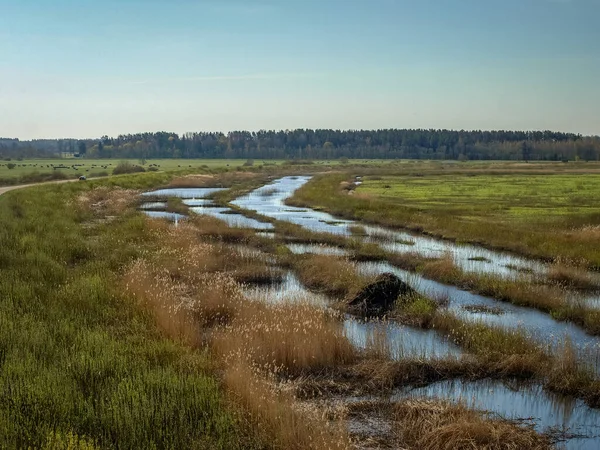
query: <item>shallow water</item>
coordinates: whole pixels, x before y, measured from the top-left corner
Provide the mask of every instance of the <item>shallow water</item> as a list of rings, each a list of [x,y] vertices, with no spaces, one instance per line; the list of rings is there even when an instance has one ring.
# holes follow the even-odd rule
[[[600,448],[600,410],[590,408],[581,400],[570,399],[547,392],[537,385],[521,385],[511,386],[500,381],[492,380],[483,380],[472,382],[453,380],[435,383],[427,386],[413,389],[408,388],[398,391],[391,399],[397,401],[408,397],[415,398],[424,398],[444,399],[456,402],[461,402],[472,408],[492,412],[508,419],[523,419],[533,424],[538,432],[559,431],[582,436],[570,439],[556,446],[570,450],[596,450]]]
[[[174,222],[184,220],[188,217],[177,213],[173,213],[162,211],[150,211],[146,210],[142,212],[146,215],[152,218],[159,218],[166,219],[170,220]]]
[[[348,317],[344,323],[345,332],[348,337],[357,348],[366,349],[369,342],[375,336],[385,338],[385,353],[393,360],[400,360],[404,358],[437,359],[442,359],[448,357],[459,357],[464,354],[460,348],[434,331],[410,327],[393,322],[377,322],[371,321],[365,322]]]
[[[452,254],[457,264],[466,269],[478,272],[514,276],[515,271],[505,267],[511,265],[528,269],[533,271],[544,270],[545,266],[541,263],[505,253],[483,249],[468,245],[460,245],[427,237],[366,225],[353,221],[336,219],[329,214],[304,208],[292,207],[284,204],[285,200],[293,195],[294,191],[309,181],[311,177],[284,177],[235,200],[233,203],[242,208],[252,210],[269,217],[294,223],[314,231],[325,232],[348,236],[350,225],[359,225],[365,229],[368,235],[367,240],[378,243],[389,250],[403,253],[407,251],[418,253],[425,256],[442,256],[448,252]],[[593,367],[596,372],[600,374],[600,337],[590,336],[580,328],[570,323],[555,321],[548,315],[533,309],[514,306],[508,303],[477,295],[449,286],[426,279],[417,274],[403,271],[386,263],[366,264],[359,265],[364,270],[376,274],[384,272],[393,272],[424,294],[436,296],[447,296],[450,301],[449,309],[468,320],[481,320],[486,323],[524,330],[539,342],[545,343],[554,348],[561,346],[566,340],[570,340],[577,349],[580,359]],[[468,312],[463,307],[472,305],[500,308],[504,314],[485,314]],[[475,257],[486,258],[481,261],[471,261]],[[409,241],[412,245],[400,243]]]
[[[143,193],[142,196],[155,197],[178,197],[184,199],[200,199],[205,198],[213,193],[225,190],[225,188],[167,188]]]
[[[193,207],[189,209],[195,213],[201,215],[206,215],[214,217],[224,221],[231,227],[242,228],[247,228],[264,231],[265,230],[269,230],[274,228],[272,224],[270,223],[261,222],[255,219],[246,217],[240,214],[229,208],[223,207],[215,207],[208,206],[204,207]]]
[[[463,319],[501,326],[508,329],[523,330],[537,342],[547,345],[552,349],[560,348],[568,338],[577,350],[581,361],[592,368],[600,375],[600,337],[587,334],[583,329],[571,323],[555,321],[548,315],[537,310],[518,306],[461,290],[455,287],[447,285],[421,277],[417,274],[402,270],[384,262],[364,262],[356,264],[360,271],[367,275],[375,275],[387,272],[392,272],[420,293],[435,298],[447,298],[449,302],[448,309]],[[478,313],[473,313],[464,309],[465,306],[478,306],[498,310],[502,314]]]
[[[181,201],[186,205],[190,207],[197,207],[210,205],[214,204],[213,200],[201,198],[202,199],[185,199]]]
[[[305,176],[301,177],[285,177],[277,180],[231,202],[242,208],[259,212],[260,214],[280,220],[291,222],[317,232],[326,232],[338,235],[351,236],[350,226],[360,225],[367,233],[366,241],[377,243],[388,251],[403,253],[409,251],[428,257],[440,257],[448,254],[452,256],[457,265],[465,270],[481,273],[490,273],[507,277],[514,277],[522,274],[506,267],[511,265],[524,268],[539,273],[544,271],[546,267],[542,263],[502,252],[493,251],[470,245],[464,245],[401,231],[392,230],[377,226],[366,225],[356,221],[339,219],[327,213],[306,208],[301,208],[285,205],[285,201],[292,196],[294,192],[308,182],[312,177]]]
[[[143,203],[140,207],[140,209],[145,210],[164,210],[167,206],[168,205],[164,202],[145,202],[147,203]]]
[[[345,334],[356,348],[365,349],[369,340],[374,334],[385,340],[385,348],[389,350],[389,357],[396,360],[407,357],[416,358],[444,358],[450,356],[458,357],[463,354],[462,350],[452,343],[430,330],[424,330],[405,326],[391,322],[363,322],[347,316],[343,324]],[[244,294],[250,298],[272,303],[291,302],[307,302],[318,306],[325,307],[330,303],[326,296],[314,293],[305,288],[293,272],[287,272],[282,283],[266,286],[251,286],[244,289]]]

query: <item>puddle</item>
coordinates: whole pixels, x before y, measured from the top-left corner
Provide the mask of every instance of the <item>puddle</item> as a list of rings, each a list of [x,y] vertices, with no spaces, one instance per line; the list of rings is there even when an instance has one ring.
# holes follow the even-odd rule
[[[258,230],[269,230],[274,228],[272,224],[261,222],[255,219],[246,217],[229,208],[223,207],[194,207],[189,209],[195,213],[201,215],[206,215],[214,217],[224,221],[231,227],[240,228],[248,228]]]
[[[442,359],[450,356],[459,357],[463,354],[461,349],[432,330],[425,330],[406,326],[393,322],[363,322],[349,317],[344,323],[345,333],[357,348],[365,349],[370,339],[374,336],[382,336],[387,340],[384,344],[391,360],[400,360],[404,358],[437,359]]]
[[[494,380],[483,380],[472,382],[454,380],[440,382],[414,389],[404,389],[395,394],[392,400],[397,401],[408,397],[419,398],[443,399],[455,402],[459,401],[475,409],[491,412],[508,419],[525,420],[526,423],[532,423],[539,432],[560,432],[578,436],[557,444],[557,448],[572,450],[597,450],[600,446],[600,410],[590,408],[582,401],[563,397],[544,391],[541,386],[520,384],[513,386]]]
[[[462,350],[452,343],[432,331],[408,327],[391,322],[361,322],[349,316],[343,322],[345,334],[356,348],[365,349],[368,342],[375,335],[385,340],[383,346],[389,350],[390,359],[413,358],[444,358],[450,356],[458,357],[463,354]],[[327,307],[330,303],[329,299],[324,295],[314,293],[305,288],[292,271],[287,271],[282,283],[266,286],[247,286],[244,290],[245,296],[270,303],[293,302],[307,302],[322,307]]]
[[[161,218],[170,220],[174,222],[178,222],[179,221],[184,220],[188,217],[177,213],[173,213],[162,211],[150,211],[147,210],[143,211],[146,216],[153,218]]]
[[[327,297],[323,295],[314,293],[306,289],[303,285],[293,273],[287,270],[282,282],[271,285],[263,286],[246,286],[243,293],[249,298],[263,301],[267,303],[295,303],[302,302],[316,305],[322,307],[327,307],[329,301]]]
[[[589,365],[600,375],[600,337],[588,335],[583,329],[571,323],[554,321],[549,315],[533,309],[517,306],[461,290],[455,287],[447,285],[423,278],[417,274],[399,269],[386,262],[362,262],[356,264],[361,272],[367,275],[375,275],[387,272],[393,273],[406,282],[422,294],[432,297],[449,298],[448,309],[463,319],[474,321],[481,321],[487,324],[501,326],[508,329],[518,329],[525,330],[535,341],[548,345],[552,348],[557,348],[563,345],[567,337],[576,348],[582,363]]]
[[[143,193],[140,195],[151,197],[178,197],[184,199],[201,199],[206,197],[216,192],[227,190],[224,188],[167,188]]]

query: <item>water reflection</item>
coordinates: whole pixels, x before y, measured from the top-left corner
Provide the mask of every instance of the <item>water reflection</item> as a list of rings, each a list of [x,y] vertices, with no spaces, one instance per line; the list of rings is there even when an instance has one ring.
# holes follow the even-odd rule
[[[515,277],[515,271],[506,266],[514,266],[540,273],[547,269],[542,263],[506,253],[493,251],[470,245],[461,245],[420,235],[363,224],[352,220],[342,220],[324,212],[285,205],[285,201],[292,196],[294,192],[308,182],[312,177],[305,176],[301,177],[285,177],[277,180],[231,202],[242,208],[259,212],[260,214],[280,220],[291,222],[316,232],[325,232],[338,235],[351,236],[351,226],[360,225],[366,233],[365,241],[376,243],[389,251],[402,253],[409,251],[428,257],[441,257],[445,255],[451,255],[457,265],[465,270],[483,273],[490,273],[507,277]]]
[[[540,385],[521,385],[511,386],[500,381],[486,380],[471,382],[451,380],[413,389],[407,388],[398,391],[392,399],[397,401],[406,398],[427,398],[442,399],[463,403],[472,408],[492,412],[508,419],[523,419],[533,424],[538,432],[561,431],[578,436],[558,445],[558,447],[573,450],[595,450],[600,448],[600,410],[589,408],[583,401],[567,398],[546,392]]]
[[[255,219],[246,217],[229,208],[223,207],[212,207],[209,206],[205,207],[194,207],[189,209],[196,214],[215,217],[227,223],[230,227],[247,228],[258,230],[268,230],[273,229],[273,225],[270,223],[261,222]]]
[[[147,203],[143,203],[140,207],[140,209],[145,210],[164,210],[167,206],[168,205],[164,202],[145,202]]]
[[[200,199],[205,198],[214,193],[225,190],[225,188],[167,188],[143,193],[140,195],[150,197],[178,197],[184,199]]]
[[[444,358],[450,356],[459,356],[463,354],[462,350],[444,338],[432,331],[413,328],[390,322],[362,322],[347,315],[343,324],[345,334],[356,348],[365,349],[374,336],[384,340],[382,344],[391,359],[398,360],[405,357],[418,358]],[[322,307],[327,307],[329,300],[326,296],[312,292],[306,289],[293,272],[287,272],[282,283],[266,286],[247,286],[244,290],[245,295],[252,299],[260,300],[268,303],[297,302],[306,302]]]
[[[544,264],[501,252],[497,252],[468,245],[462,245],[404,232],[366,225],[353,221],[337,219],[327,213],[289,206],[284,203],[299,188],[312,178],[306,177],[283,177],[232,202],[242,208],[255,211],[269,217],[294,223],[310,230],[348,236],[351,232],[350,227],[360,225],[367,234],[366,240],[381,245],[388,250],[401,253],[408,251],[431,257],[439,257],[450,253],[458,265],[466,270],[514,277],[515,271],[510,267],[516,267],[533,272],[546,270]],[[580,328],[570,323],[554,321],[550,316],[533,309],[519,307],[428,280],[414,273],[402,271],[386,263],[365,264],[360,267],[372,273],[393,272],[425,294],[448,297],[450,301],[450,308],[459,315],[470,320],[482,320],[487,323],[517,329],[524,329],[534,338],[555,348],[560,346],[568,339],[576,346],[580,360],[600,373],[600,337],[590,336]],[[472,313],[464,309],[466,305],[478,305],[503,309],[503,314]]]
[[[150,211],[146,210],[145,209],[144,214],[151,218],[155,218],[166,219],[170,220],[174,222],[180,221],[186,219],[186,216],[177,213],[173,213],[162,211]]]
[[[501,326],[508,329],[523,330],[537,342],[543,343],[554,349],[560,348],[568,338],[577,350],[582,363],[589,366],[600,374],[600,337],[587,334],[583,329],[569,322],[557,322],[548,315],[537,310],[514,305],[506,302],[502,302],[421,277],[417,274],[399,269],[386,262],[361,262],[356,265],[364,275],[375,275],[390,271],[409,284],[420,293],[435,298],[445,298],[449,300],[448,309],[463,319],[471,321],[481,321],[487,324]],[[471,312],[463,307],[480,306],[484,309],[501,310],[501,314],[491,314],[484,312]]]

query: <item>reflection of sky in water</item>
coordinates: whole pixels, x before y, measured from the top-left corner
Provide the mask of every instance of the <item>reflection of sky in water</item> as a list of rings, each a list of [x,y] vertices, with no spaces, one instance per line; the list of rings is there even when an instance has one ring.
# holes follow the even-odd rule
[[[386,340],[386,345],[390,350],[390,357],[397,359],[404,357],[415,357],[419,358],[434,357],[458,356],[463,353],[460,349],[432,331],[412,328],[394,323],[382,322],[369,322],[365,323],[349,317],[344,322],[344,331],[349,340],[359,349],[364,349],[370,337],[375,333]],[[256,299],[270,303],[293,302],[306,302],[324,307],[328,305],[329,301],[327,297],[307,290],[292,272],[287,272],[283,282],[268,286],[250,286],[245,288],[245,294],[250,298]]]
[[[505,266],[514,266],[534,270],[539,272],[545,270],[541,263],[505,253],[488,250],[470,245],[461,245],[424,236],[364,224],[349,220],[338,219],[327,213],[304,208],[299,208],[285,205],[285,200],[292,196],[294,192],[308,182],[311,177],[285,177],[277,180],[235,200],[233,203],[240,207],[258,212],[263,215],[294,223],[316,232],[326,232],[338,235],[351,235],[349,227],[353,225],[361,225],[368,235],[365,241],[378,243],[385,249],[392,252],[414,252],[427,257],[440,257],[448,254],[452,256],[458,266],[468,271],[495,274],[508,277],[514,277],[521,274]],[[482,259],[473,262],[473,258]]]
[[[180,214],[167,212],[163,211],[143,211],[146,216],[153,218],[162,218],[170,220],[174,222],[177,220],[178,221],[186,219],[186,216]]]
[[[532,419],[537,431],[544,432],[554,428],[560,430],[567,430],[571,433],[586,436],[588,438],[575,438],[557,445],[557,448],[564,448],[570,450],[597,450],[600,446],[600,410],[588,408],[582,400],[569,399],[544,391],[541,386],[521,385],[512,387],[499,381],[485,380],[473,382],[464,382],[456,380],[435,383],[425,387],[401,390],[392,399],[398,400],[408,397],[422,397],[460,401],[473,408],[492,412],[509,419]]]
[[[240,214],[232,214],[233,210],[223,207],[194,207],[190,210],[197,214],[215,217],[226,222],[230,227],[245,228],[249,228],[259,230],[266,230],[273,229],[273,225],[270,223],[264,223],[254,219],[246,217]]]
[[[211,199],[185,199],[184,198],[183,203],[190,207],[196,207],[209,205],[214,203]]]
[[[204,198],[216,192],[222,191],[226,189],[222,188],[167,188],[143,193],[142,196],[177,197],[187,199]]]
[[[401,271],[386,263],[369,266],[375,274],[385,271],[394,272],[411,283],[419,285],[421,291],[430,295],[450,296],[450,309],[463,317],[474,320],[482,320],[487,323],[524,329],[541,342],[556,346],[561,344],[568,336],[580,351],[581,357],[600,369],[600,337],[589,336],[580,328],[572,324],[554,321],[550,316],[532,309],[518,307],[511,304],[480,296],[422,278],[417,274]],[[466,269],[487,273],[505,274],[514,272],[504,266],[511,264],[516,266],[542,269],[544,264],[500,252],[496,252],[468,245],[461,245],[412,234],[367,225],[363,226],[373,242],[381,242],[381,236],[386,237],[388,250],[399,252],[415,252],[427,256],[441,256],[447,252],[451,252],[457,264]],[[294,191],[309,181],[311,177],[285,177],[237,199],[233,202],[240,207],[256,211],[263,215],[291,222],[312,230],[344,235],[349,235],[348,226],[361,223],[345,220],[339,220],[328,214],[304,208],[298,208],[285,205],[284,201],[292,195]],[[462,306],[477,305],[500,308],[506,313],[501,315],[475,314],[465,311]],[[486,261],[468,261],[474,257],[486,258]],[[402,244],[397,241],[414,243],[412,245]]]
[[[448,298],[450,302],[447,308],[465,320],[480,321],[488,324],[501,326],[505,328],[524,330],[538,342],[555,347],[561,346],[565,341],[567,336],[579,352],[582,362],[594,365],[597,371],[600,372],[600,337],[589,335],[579,327],[571,323],[554,321],[549,315],[533,309],[517,306],[510,303],[498,301],[462,290],[454,287],[423,278],[418,274],[402,270],[384,262],[365,262],[356,264],[362,273],[369,275],[375,275],[386,272],[390,272],[395,274],[422,294],[435,298]],[[467,312],[463,307],[473,305],[482,306],[501,310],[504,314],[474,313]]]
[[[389,349],[391,359],[398,360],[405,358],[444,358],[450,356],[462,356],[462,350],[432,330],[413,328],[393,322],[364,322],[348,318],[344,323],[345,332],[349,339],[359,348],[364,349],[372,336],[385,337],[386,345]]]

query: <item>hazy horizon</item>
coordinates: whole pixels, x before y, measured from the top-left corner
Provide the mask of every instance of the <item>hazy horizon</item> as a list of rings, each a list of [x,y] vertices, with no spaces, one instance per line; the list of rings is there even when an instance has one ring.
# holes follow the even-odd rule
[[[313,129],[360,129],[549,130],[600,136],[600,30],[595,23],[600,14],[600,0],[521,0],[491,1],[326,0],[194,1],[122,0],[94,1],[56,0],[0,1],[0,137],[22,139],[87,138],[163,130],[180,133],[202,131]]]

